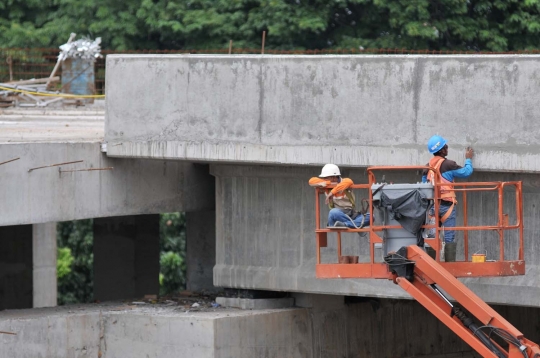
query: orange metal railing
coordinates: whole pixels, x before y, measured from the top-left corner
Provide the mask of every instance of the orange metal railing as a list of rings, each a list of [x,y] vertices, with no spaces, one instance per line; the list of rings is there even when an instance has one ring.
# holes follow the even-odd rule
[[[464,235],[464,248],[465,260],[456,262],[440,262],[440,255],[442,244],[440,239],[429,240],[429,245],[436,251],[436,260],[444,266],[457,277],[522,275],[525,271],[524,258],[522,187],[520,180],[511,182],[466,182],[447,184],[453,186],[455,191],[462,194],[463,220],[463,225],[454,227],[450,230],[463,231]],[[384,243],[379,233],[387,229],[402,229],[400,225],[375,225],[373,215],[370,215],[369,227],[358,229],[344,229],[336,230],[321,227],[321,212],[320,195],[325,192],[325,188],[317,188],[315,201],[317,250],[317,277],[323,278],[346,277],[357,277],[388,278],[389,274],[385,263],[375,262],[375,245]],[[369,234],[370,250],[370,262],[354,264],[321,264],[321,248],[327,247],[328,233],[335,232],[337,239],[337,251],[338,263],[342,253],[341,233],[346,232],[365,232]],[[468,197],[468,192],[495,192],[498,196],[498,208],[497,221],[496,225],[469,226]],[[495,231],[499,237],[499,259],[493,262],[478,263],[469,261],[469,231]],[[425,170],[434,169],[425,166],[378,166],[368,168],[368,184],[354,184],[351,189],[368,189],[368,199],[370,212],[374,211],[372,190],[372,185],[377,183],[374,171]],[[519,246],[516,260],[505,261],[504,240],[504,233],[509,230],[518,230]],[[509,215],[503,211],[505,188],[514,188],[515,198],[515,223],[509,224]],[[444,228],[440,227],[439,215],[435,215],[435,224],[421,226],[425,229],[435,229],[439,239]],[[435,184],[433,201],[435,213],[439,213],[439,190],[436,189],[443,184]]]

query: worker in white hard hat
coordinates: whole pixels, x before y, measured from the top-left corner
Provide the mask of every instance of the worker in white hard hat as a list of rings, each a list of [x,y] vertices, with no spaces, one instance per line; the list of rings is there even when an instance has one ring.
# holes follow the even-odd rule
[[[370,217],[369,213],[363,215],[355,210],[355,197],[353,192],[349,188],[354,184],[352,180],[348,178],[342,178],[338,165],[332,164],[327,164],[323,167],[319,177],[314,177],[309,180],[309,185],[315,187],[320,187],[325,188],[335,184],[335,188],[326,190],[326,198],[325,202],[329,205],[330,209],[328,216],[328,227],[334,227],[362,228],[369,225]]]

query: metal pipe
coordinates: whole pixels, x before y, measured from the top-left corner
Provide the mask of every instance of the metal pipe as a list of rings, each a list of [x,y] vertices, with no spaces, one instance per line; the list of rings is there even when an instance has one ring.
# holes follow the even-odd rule
[[[262,41],[261,54],[264,54],[265,48],[265,43],[266,31],[263,31],[262,37]]]
[[[83,162],[83,160],[79,160],[77,161],[67,162],[54,164],[45,166],[38,167],[32,168],[29,169],[28,172],[32,172],[31,171],[40,169],[52,167],[69,164],[79,163]]]
[[[445,295],[440,291],[436,285],[437,284],[431,284],[430,286],[434,289],[436,293],[438,293],[441,298],[451,307],[453,308],[454,307],[453,305]]]
[[[102,168],[88,168],[69,170],[61,170],[61,168],[59,168],[59,172],[61,173],[70,172],[89,171],[98,171],[111,170],[115,169],[112,167],[106,167]]]
[[[1,162],[0,165],[2,165],[15,161],[20,159],[20,157],[18,157],[7,161]]]
[[[466,228],[468,225],[468,210],[467,193],[463,191],[462,197],[463,201],[464,225]],[[465,230],[467,231],[464,231],[464,251],[465,261],[468,261],[468,234],[469,230]]]

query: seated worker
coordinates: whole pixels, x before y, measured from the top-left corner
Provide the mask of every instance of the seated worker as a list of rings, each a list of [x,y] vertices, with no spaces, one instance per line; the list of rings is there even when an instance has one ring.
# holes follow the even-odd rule
[[[338,166],[334,164],[326,164],[322,169],[321,173],[318,178],[314,177],[309,180],[309,185],[313,187],[320,187],[325,188],[331,185],[337,185],[332,189],[326,190],[326,196],[325,203],[329,205],[330,211],[328,215],[328,227],[337,227],[360,228],[369,226],[370,222],[370,213],[363,215],[355,210],[355,197],[353,192],[349,188],[354,184],[352,180],[348,178],[342,178]]]

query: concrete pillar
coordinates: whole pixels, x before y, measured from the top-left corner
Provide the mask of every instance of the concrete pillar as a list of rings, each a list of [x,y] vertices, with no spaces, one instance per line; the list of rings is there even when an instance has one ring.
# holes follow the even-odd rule
[[[16,226],[6,226],[0,227],[0,310],[8,309],[31,308],[33,303],[32,294],[32,225],[18,225]]]
[[[203,290],[212,291],[216,289],[213,283],[213,268],[216,263],[216,227],[215,223],[216,217],[216,213],[214,209],[209,211],[191,212],[186,213],[186,243],[187,289],[191,291],[198,291]]]
[[[100,218],[94,219],[94,298],[100,301],[142,297],[148,294],[159,294],[159,214]]]
[[[57,223],[45,223],[43,224],[34,224],[32,229],[33,275],[33,308],[44,307],[53,307],[57,305]]]

